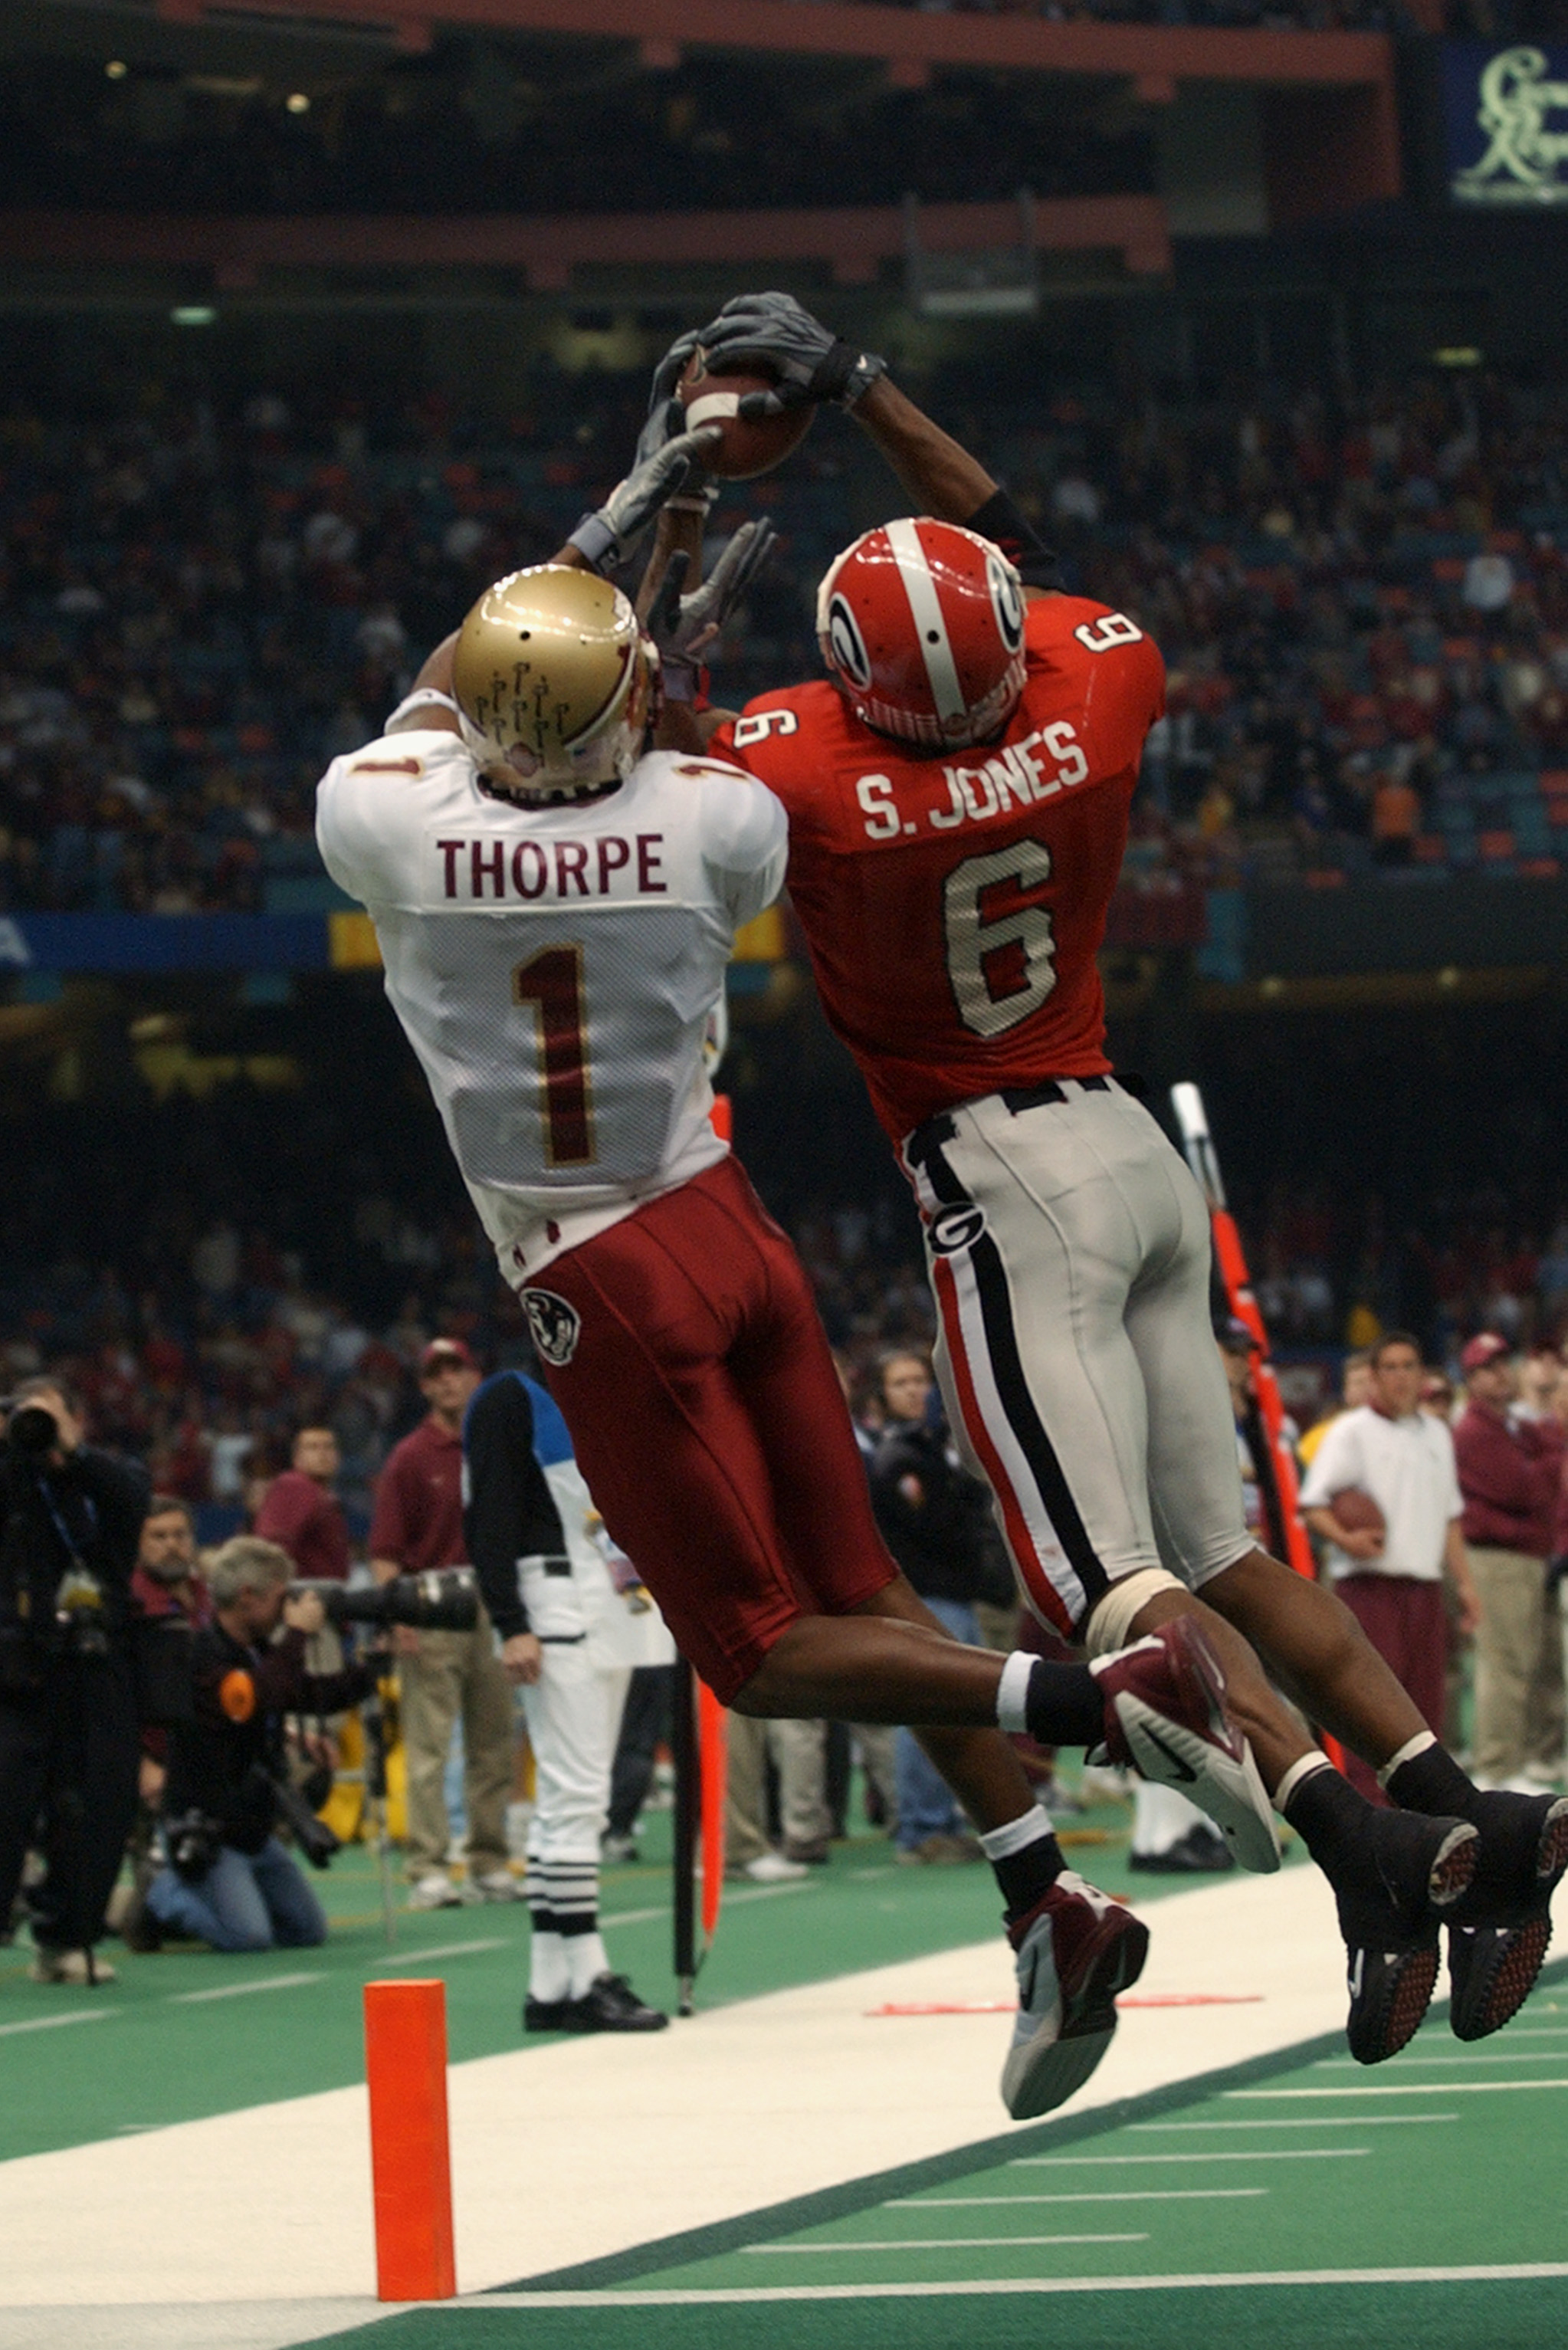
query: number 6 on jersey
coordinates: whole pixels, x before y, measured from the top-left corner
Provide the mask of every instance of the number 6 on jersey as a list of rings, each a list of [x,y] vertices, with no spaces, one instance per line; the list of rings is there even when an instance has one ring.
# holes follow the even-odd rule
[[[1012,1029],[1042,1006],[1056,986],[1052,911],[1039,901],[1054,868],[1045,845],[1026,837],[986,855],[968,858],[949,873],[944,887],[944,928],[948,972],[961,1018],[972,1033],[989,1039]]]
[[[590,1165],[596,1160],[591,1090],[587,1064],[581,946],[567,944],[544,950],[513,971],[514,1002],[535,1004],[545,1153],[552,1168]]]

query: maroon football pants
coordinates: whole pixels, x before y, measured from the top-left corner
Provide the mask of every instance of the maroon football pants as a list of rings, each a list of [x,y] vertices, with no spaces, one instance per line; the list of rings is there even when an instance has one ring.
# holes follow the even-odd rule
[[[544,1367],[569,1428],[578,1464],[609,1533],[646,1578],[682,1652],[725,1703],[753,1675],[780,1635],[802,1614],[846,1614],[883,1588],[898,1573],[871,1516],[866,1476],[805,1271],[733,1158],[726,1159],[556,1260],[532,1283],[531,1319],[569,1331],[555,1303],[563,1300],[578,1324],[566,1359]]]
[[[1353,1575],[1339,1580],[1334,1587],[1439,1740],[1444,1731],[1449,1631],[1441,1583],[1374,1573]],[[1345,1759],[1346,1774],[1356,1788],[1374,1802],[1386,1802],[1372,1767],[1346,1750]]]

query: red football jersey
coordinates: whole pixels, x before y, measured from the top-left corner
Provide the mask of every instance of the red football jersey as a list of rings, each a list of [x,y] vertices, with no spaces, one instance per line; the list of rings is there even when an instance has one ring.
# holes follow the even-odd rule
[[[760,696],[715,736],[714,748],[750,770],[784,802],[790,822],[788,888],[808,941],[824,1010],[862,1069],[877,1117],[896,1142],[935,1112],[1003,1088],[1106,1072],[1103,996],[1096,960],[1121,862],[1144,739],[1164,707],[1164,665],[1152,641],[1127,617],[1088,599],[1054,596],[1032,601],[1026,619],[1027,676],[1019,708],[997,741],[962,753],[921,754],[864,726],[826,681]]]

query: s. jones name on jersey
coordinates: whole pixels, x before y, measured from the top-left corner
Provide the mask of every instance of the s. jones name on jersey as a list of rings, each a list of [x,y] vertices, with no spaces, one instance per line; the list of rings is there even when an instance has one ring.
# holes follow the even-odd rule
[[[437,837],[432,847],[444,858],[443,890],[445,899],[470,902],[487,900],[566,902],[587,898],[628,898],[668,893],[669,883],[662,878],[664,834],[654,832],[625,837],[610,834],[587,841],[566,838],[513,841],[493,837]]]

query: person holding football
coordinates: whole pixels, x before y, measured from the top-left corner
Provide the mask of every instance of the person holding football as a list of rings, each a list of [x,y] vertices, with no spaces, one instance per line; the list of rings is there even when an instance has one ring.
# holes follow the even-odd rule
[[[1453,2028],[1467,2039],[1497,2030],[1527,1996],[1550,1939],[1549,1896],[1568,1863],[1568,1801],[1479,1792],[1442,1746],[1345,1607],[1259,1548],[1243,1522],[1226,1382],[1210,1335],[1208,1212],[1183,1160],[1108,1063],[1096,954],[1120,866],[1145,735],[1164,707],[1163,662],[1135,619],[1064,590],[1054,558],[994,479],[891,384],[882,359],[836,338],[785,294],[744,295],[673,348],[654,377],[655,421],[697,348],[710,376],[756,370],[773,385],[740,400],[741,415],[836,400],[866,430],[915,502],[917,515],[862,534],[821,580],[816,627],[827,678],[757,697],[740,713],[705,721],[713,749],[769,785],[790,816],[789,886],[827,1017],[854,1055],[919,1205],[940,1326],[937,1367],[951,1423],[993,1499],[1025,1596],[1043,1619],[1096,1656],[1180,1619],[1204,1622],[1275,1802],[1332,1880],[1350,1958],[1352,2053],[1368,2064],[1393,2054],[1417,2027],[1438,1979],[1440,1925],[1449,1924]],[[1398,1811],[1375,1808],[1342,1777],[1270,1687],[1258,1659],[1280,1686],[1375,1768]]]

